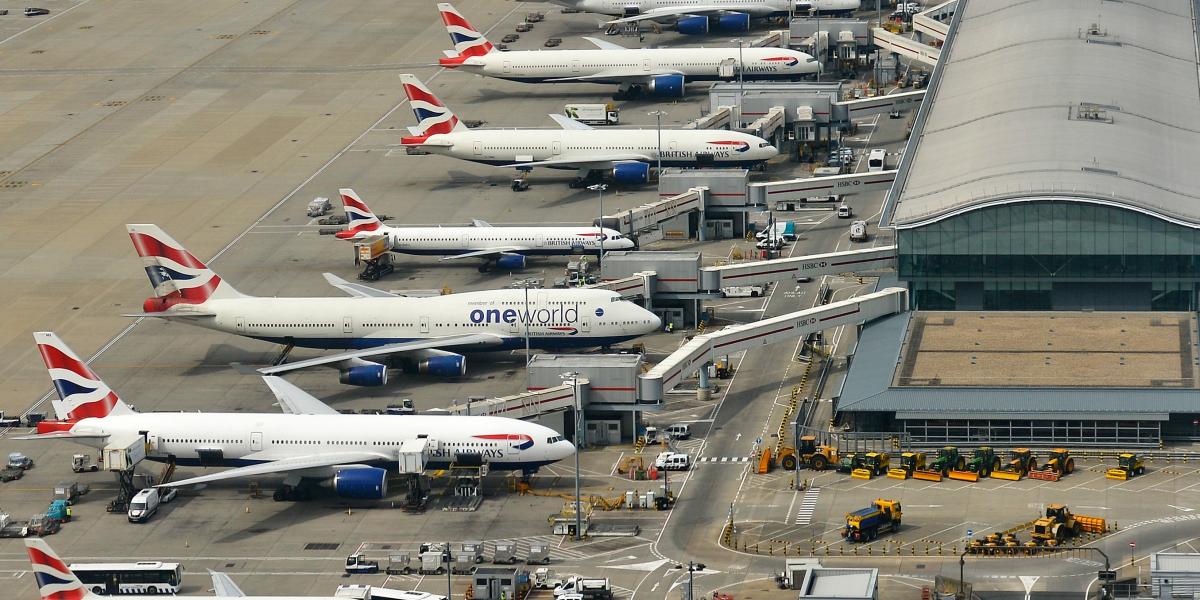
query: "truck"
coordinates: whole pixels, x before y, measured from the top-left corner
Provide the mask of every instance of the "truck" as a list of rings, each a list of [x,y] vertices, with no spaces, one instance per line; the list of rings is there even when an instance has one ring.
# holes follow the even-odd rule
[[[307,216],[312,217],[319,217],[323,216],[332,210],[332,204],[328,197],[316,197],[307,205],[306,212]]]
[[[767,290],[767,284],[755,284],[757,285],[725,287],[721,291],[722,297],[727,298],[749,297],[754,298],[765,295]]]
[[[596,104],[569,104],[564,107],[564,113],[567,117],[588,125],[619,125],[619,108],[613,103]]]
[[[850,241],[855,242],[865,242],[868,238],[868,231],[867,222],[863,220],[856,220],[851,223],[849,234]]]
[[[776,238],[781,239],[787,242],[794,242],[798,237],[796,230],[796,224],[792,221],[776,221],[774,224],[774,231],[772,232],[771,227],[764,228],[756,233],[756,238],[761,241],[770,238]]]
[[[74,504],[78,498],[88,493],[90,489],[88,485],[82,485],[75,481],[63,481],[56,484],[54,488],[54,499],[61,499],[65,501],[69,504]]]
[[[22,538],[29,536],[29,531],[28,522],[13,520],[9,514],[0,511],[0,538],[13,538],[17,537]]]
[[[24,470],[28,470],[34,467],[34,461],[23,454],[19,452],[13,452],[8,454],[7,461],[7,468],[12,468]]]
[[[848,540],[856,542],[872,541],[881,533],[896,532],[901,524],[902,511],[901,504],[896,500],[876,499],[871,506],[851,512],[846,515],[846,523],[841,535]]]
[[[357,552],[347,557],[344,569],[347,574],[373,574],[379,572],[379,562],[367,559]]]
[[[557,599],[569,594],[576,594],[582,596],[584,600],[611,600],[613,596],[611,586],[607,578],[590,578],[579,576],[571,576],[553,588],[553,596]]]

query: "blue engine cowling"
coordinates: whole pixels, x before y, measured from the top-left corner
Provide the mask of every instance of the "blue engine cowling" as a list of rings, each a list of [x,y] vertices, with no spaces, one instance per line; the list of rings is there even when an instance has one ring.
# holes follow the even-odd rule
[[[419,373],[437,376],[452,377],[461,376],[465,374],[465,357],[460,355],[448,355],[444,356],[435,356],[422,360],[418,363],[417,368]]]
[[[382,386],[387,383],[387,373],[386,366],[382,365],[361,365],[345,369],[340,372],[340,382],[344,384],[366,387],[373,387]]]
[[[649,182],[649,164],[638,162],[625,162],[614,165],[612,176],[614,181],[621,184],[643,184]]]
[[[500,255],[496,262],[497,268],[504,270],[521,270],[525,268],[526,264],[526,259],[525,255],[511,254]]]
[[[344,498],[365,499],[377,500],[386,497],[387,491],[387,470],[373,467],[346,469],[339,470],[334,477],[332,487],[337,495]]]
[[[745,13],[731,13],[721,15],[717,20],[717,26],[720,30],[727,31],[748,31],[750,27],[750,15]]]
[[[709,33],[709,21],[708,17],[702,16],[693,16],[677,19],[676,26],[677,30],[680,34],[689,35],[701,35]]]
[[[653,78],[649,83],[647,87],[648,91],[656,96],[663,97],[683,97],[685,94],[685,79],[683,75],[661,75]]]

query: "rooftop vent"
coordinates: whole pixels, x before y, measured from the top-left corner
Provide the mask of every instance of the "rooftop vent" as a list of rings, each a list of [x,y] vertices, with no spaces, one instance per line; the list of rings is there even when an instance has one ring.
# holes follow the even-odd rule
[[[1120,111],[1119,107],[1111,105],[1106,105],[1088,102],[1080,102],[1071,115],[1069,112],[1069,118],[1075,120],[1102,123],[1113,123],[1113,119],[1109,113]]]

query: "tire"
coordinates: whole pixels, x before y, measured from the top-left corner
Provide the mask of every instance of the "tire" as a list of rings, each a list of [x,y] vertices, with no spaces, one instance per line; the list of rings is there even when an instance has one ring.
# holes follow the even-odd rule
[[[281,489],[276,489],[273,494],[272,499],[277,502],[281,502],[286,500],[286,496],[285,492]]]
[[[1001,462],[998,457],[994,457],[993,461],[992,466],[989,472],[999,470],[1001,466]]]
[[[813,456],[811,460],[811,469],[818,471],[822,471],[828,468],[828,460],[826,456],[822,454],[818,454]]]
[[[1026,476],[1029,472],[1037,470],[1037,463],[1036,459],[1031,458],[1025,471]]]
[[[105,588],[101,586],[96,586],[92,588],[92,592],[97,595],[106,595],[106,588]]]
[[[959,470],[963,470],[965,466],[965,460],[964,458],[960,456],[957,461],[956,465],[956,469]]]
[[[1067,475],[1074,472],[1075,466],[1073,458],[1068,458],[1064,466],[1064,470]]]
[[[1144,474],[1146,468],[1142,467],[1138,467],[1136,470],[1136,475],[1140,475]]]
[[[795,455],[790,455],[784,457],[781,461],[781,466],[786,470],[792,471],[796,470],[797,466],[797,459]]]

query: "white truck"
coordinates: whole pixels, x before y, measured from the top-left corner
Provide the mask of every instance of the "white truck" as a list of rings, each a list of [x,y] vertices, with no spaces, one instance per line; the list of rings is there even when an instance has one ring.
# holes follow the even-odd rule
[[[611,600],[613,596],[611,586],[607,578],[590,578],[579,576],[571,576],[558,585],[554,587],[553,592],[554,597],[560,600],[568,596],[579,596],[586,600]]]
[[[726,298],[751,297],[755,298],[766,294],[767,288],[767,284],[759,284],[747,286],[735,286],[722,288],[721,295]]]
[[[862,242],[867,241],[868,237],[867,228],[867,222],[862,220],[856,220],[851,223],[849,235],[850,242]]]
[[[569,104],[564,107],[565,116],[588,125],[619,125],[619,109],[612,103],[606,104]]]
[[[656,458],[654,464],[655,468],[662,470],[676,470],[680,471],[687,470],[690,465],[690,458],[688,454],[672,452],[667,451],[659,454]]]

